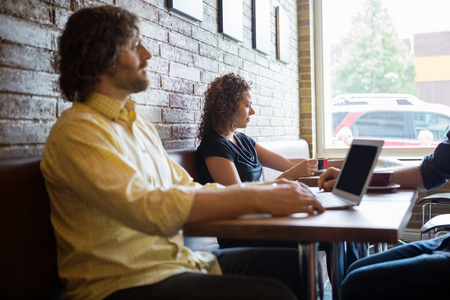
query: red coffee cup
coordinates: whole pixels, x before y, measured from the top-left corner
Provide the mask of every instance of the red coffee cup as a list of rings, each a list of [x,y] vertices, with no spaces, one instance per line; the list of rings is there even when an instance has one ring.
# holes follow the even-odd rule
[[[319,158],[317,159],[318,163],[318,170],[323,170],[327,169],[327,165],[328,159],[326,158]]]

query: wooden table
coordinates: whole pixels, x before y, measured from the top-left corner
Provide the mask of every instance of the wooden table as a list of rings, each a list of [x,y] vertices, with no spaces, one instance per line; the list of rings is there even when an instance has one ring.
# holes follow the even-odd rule
[[[413,190],[399,190],[392,193],[382,193],[366,194],[359,206],[353,209],[339,210],[330,210],[318,215],[296,214],[284,217],[273,217],[269,215],[248,215],[237,219],[205,222],[187,225],[184,229],[184,236],[215,236],[219,238],[240,239],[297,241],[301,252],[307,255],[308,267],[309,291],[310,299],[317,299],[317,262],[316,257],[318,242],[333,242],[333,253],[337,253],[341,242],[397,243],[411,216],[412,209],[417,198],[417,192]],[[333,271],[333,298],[338,299],[338,287],[340,283],[335,271]],[[339,270],[339,260],[332,256],[332,270]]]
[[[318,181],[320,176],[318,175],[313,175],[315,176],[300,177],[297,181],[301,182],[309,186],[310,187],[318,187]]]

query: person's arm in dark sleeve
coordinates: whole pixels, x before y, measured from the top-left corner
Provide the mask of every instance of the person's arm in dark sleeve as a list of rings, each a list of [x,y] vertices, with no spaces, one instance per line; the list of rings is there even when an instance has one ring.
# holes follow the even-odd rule
[[[424,186],[427,190],[434,189],[438,188],[445,184],[450,177],[450,139],[439,144],[436,148],[433,154],[425,157],[420,167],[423,179]],[[450,132],[446,134],[449,136]]]

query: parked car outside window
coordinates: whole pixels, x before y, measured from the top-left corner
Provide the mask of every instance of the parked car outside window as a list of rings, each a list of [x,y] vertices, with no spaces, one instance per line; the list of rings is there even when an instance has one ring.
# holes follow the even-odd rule
[[[445,135],[450,127],[450,107],[445,105],[428,103],[411,95],[397,94],[348,94],[335,97],[332,101],[331,110],[333,141],[333,146],[344,146],[349,144],[353,138],[364,138],[385,139],[384,146],[434,146],[445,139]]]

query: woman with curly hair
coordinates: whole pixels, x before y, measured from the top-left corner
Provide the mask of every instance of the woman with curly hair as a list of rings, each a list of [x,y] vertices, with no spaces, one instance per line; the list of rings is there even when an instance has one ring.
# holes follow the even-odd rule
[[[199,177],[202,184],[209,182],[217,182],[225,185],[229,185],[237,183],[259,181],[262,173],[262,166],[271,168],[283,172],[278,178],[284,178],[290,180],[295,180],[300,177],[313,175],[317,167],[317,159],[289,158],[266,149],[242,132],[236,132],[235,129],[242,129],[247,127],[251,117],[255,112],[252,107],[251,82],[246,81],[243,77],[233,73],[229,73],[215,79],[209,84],[205,94],[205,98],[201,124],[200,124],[198,137],[202,141],[197,150]]]
[[[205,92],[205,97],[201,123],[199,127],[198,138],[202,140],[197,150],[198,175],[200,183],[216,182],[226,185],[230,185],[243,182],[259,181],[262,173],[262,166],[267,167],[283,172],[277,179],[295,180],[300,177],[313,175],[318,166],[317,159],[288,158],[265,148],[243,133],[234,130],[247,127],[251,117],[255,112],[252,107],[251,82],[247,81],[242,77],[233,73],[228,73],[212,81]],[[217,239],[221,248],[240,247],[285,247],[294,248],[299,247],[297,243],[286,241],[266,241]],[[350,244],[348,252],[345,254],[349,263],[356,259],[354,245]],[[330,254],[331,249],[329,243],[320,243],[320,249]],[[328,266],[330,266],[330,259],[331,255],[327,255]],[[343,273],[347,265],[345,265],[339,273]]]

